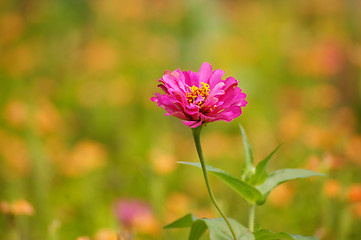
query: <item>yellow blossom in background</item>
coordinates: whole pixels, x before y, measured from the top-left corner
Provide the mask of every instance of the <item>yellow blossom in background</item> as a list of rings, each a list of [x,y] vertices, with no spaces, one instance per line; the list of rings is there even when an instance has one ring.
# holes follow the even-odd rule
[[[357,124],[357,118],[354,111],[351,108],[347,107],[342,107],[338,109],[337,109],[332,118],[331,121],[332,130],[336,133],[340,133],[341,136],[348,137],[353,134],[356,128]]]
[[[267,201],[272,205],[278,208],[284,208],[290,205],[293,199],[294,195],[294,189],[291,184],[287,183],[284,183],[275,188],[269,195]]]
[[[142,215],[137,218],[135,218],[133,224],[134,224],[134,228],[135,230],[141,232],[139,233],[147,234],[155,236],[158,236],[160,233],[162,228],[159,222],[154,216],[148,215]]]
[[[117,232],[111,229],[99,229],[95,234],[93,240],[118,240],[117,233]]]
[[[183,193],[179,192],[172,192],[174,193],[170,193],[166,200],[165,208],[166,210],[166,216],[167,222],[171,222],[183,215],[187,214],[188,213],[190,208],[191,208],[191,200],[189,196]]]
[[[99,73],[114,70],[119,60],[118,56],[120,51],[114,46],[114,44],[104,39],[97,39],[90,42],[84,47],[83,52],[83,61],[85,66],[87,70],[93,73]]]
[[[339,196],[341,192],[342,188],[342,187],[339,181],[334,179],[332,179],[325,182],[324,187],[324,192],[327,197],[331,198],[335,198]]]
[[[227,136],[223,134],[217,133],[210,133],[204,138],[203,145],[204,152],[206,152],[208,157],[219,158],[223,157],[229,153],[230,151],[231,153],[231,147],[232,145],[230,141],[230,136]]]
[[[0,211],[5,214],[22,215],[33,216],[35,213],[34,206],[33,208],[32,204],[27,201],[23,199],[19,199],[12,202],[12,203],[5,201],[1,201],[0,204]]]
[[[34,215],[34,211],[35,213],[33,206],[27,201],[23,199],[19,199],[19,200],[14,201],[11,206],[12,212],[15,215],[26,215],[30,216]]]
[[[11,100],[7,102],[4,108],[3,114],[6,121],[12,125],[17,127],[26,125],[28,120],[29,114],[28,106],[26,102],[22,100],[18,99],[11,99]]]
[[[217,215],[212,208],[198,208],[193,211],[195,216],[199,217],[200,218],[207,218],[211,219],[212,218],[216,218],[217,216]]]
[[[24,21],[21,15],[15,12],[9,12],[2,15],[0,15],[0,43],[3,44],[7,44],[15,40],[20,37],[23,33],[25,25],[24,27]]]
[[[8,174],[12,175],[14,174],[20,176],[25,175],[29,173],[31,169],[30,158],[28,147],[24,141],[24,139],[18,136],[9,134],[10,133],[5,132],[0,129],[0,155],[5,161],[5,165],[9,169]]]
[[[108,82],[107,85],[106,83],[107,87],[105,90],[105,99],[107,103],[111,106],[115,106],[117,107],[126,105],[130,103],[134,97],[134,87],[132,83],[131,79],[124,78],[120,78]]]
[[[322,169],[322,165],[321,158],[315,155],[310,155],[312,156],[309,156],[306,160],[305,168],[315,171],[316,171],[316,172],[321,170]]]
[[[91,240],[89,237],[85,236],[81,236],[76,239],[77,240]]]
[[[281,120],[278,125],[279,133],[282,138],[283,139],[288,140],[298,138],[304,130],[304,124],[305,120],[304,119],[305,117],[303,112],[295,110],[290,110],[290,111],[283,115]]]
[[[102,167],[106,164],[107,157],[107,153],[103,145],[99,143],[89,140],[84,140],[77,143],[69,153],[65,157],[60,164],[63,171],[66,175],[75,177],[83,175],[89,172]]]
[[[175,156],[171,154],[165,153],[162,150],[158,149],[155,149],[151,150],[149,158],[153,168],[155,172],[161,175],[169,174],[171,172],[175,169],[177,165],[177,161]]]
[[[59,112],[53,104],[47,100],[44,99],[36,106],[34,111],[34,115],[36,126],[39,130],[40,132],[45,133],[50,133],[56,131],[61,131],[63,126],[63,124],[61,116]]]
[[[351,210],[354,216],[355,216],[360,219],[361,219],[361,202],[359,202],[357,203],[352,206],[351,205]]]
[[[0,63],[4,66],[8,74],[15,77],[22,77],[30,73],[37,66],[38,62],[36,51],[37,46],[28,44],[19,45],[12,49],[8,49],[4,54],[3,58],[0,59]]]
[[[335,144],[337,140],[334,135],[335,134],[331,132],[327,129],[323,127],[314,125],[310,125],[305,128],[305,131],[303,135],[303,140],[306,146],[320,149],[325,150],[331,149]]]
[[[360,159],[361,153],[361,135],[354,135],[348,139],[348,143],[345,148],[345,153],[348,158],[353,162],[358,164],[361,165],[361,157]]]

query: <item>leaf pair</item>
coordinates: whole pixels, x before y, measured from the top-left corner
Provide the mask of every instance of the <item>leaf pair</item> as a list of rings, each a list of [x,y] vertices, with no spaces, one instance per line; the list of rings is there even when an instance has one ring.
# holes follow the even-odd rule
[[[272,190],[280,184],[287,181],[299,178],[304,178],[312,176],[325,176],[325,175],[315,172],[309,170],[301,169],[284,169],[275,171],[267,175],[266,180],[260,185],[255,187],[248,183],[231,175],[231,174],[223,170],[213,167],[209,165],[206,165],[206,170],[214,174],[220,178],[232,188],[249,203],[252,204],[257,203],[255,204],[261,205],[265,202],[267,197]],[[187,162],[180,162],[178,163],[194,166],[200,168],[202,168],[199,163]]]
[[[207,229],[209,230],[210,240],[234,240],[228,226],[223,218],[216,218],[212,219],[202,218],[198,218],[192,214],[189,214],[164,227],[166,229],[177,228],[192,227],[189,235],[188,240],[198,240],[204,233]],[[252,233],[245,227],[239,223],[235,219],[228,218],[234,230],[238,240],[253,240],[255,239]]]
[[[198,218],[192,214],[188,214],[163,228],[168,229],[191,227],[191,230],[189,235],[188,240],[199,240],[206,230],[208,229],[209,231],[210,240],[233,240],[231,233],[226,223],[223,218],[205,219],[207,218]],[[245,227],[233,219],[229,218],[231,224],[235,231],[238,240],[278,240],[282,239],[289,240],[318,240],[318,237],[304,237],[300,235],[289,234],[284,232],[278,233],[274,233],[268,230],[263,229],[255,232],[253,234]]]
[[[274,233],[268,230],[264,229],[254,232],[254,234],[255,240],[278,240],[282,239],[289,240],[320,240],[316,237],[306,237],[296,234],[290,234],[283,232],[278,233]]]

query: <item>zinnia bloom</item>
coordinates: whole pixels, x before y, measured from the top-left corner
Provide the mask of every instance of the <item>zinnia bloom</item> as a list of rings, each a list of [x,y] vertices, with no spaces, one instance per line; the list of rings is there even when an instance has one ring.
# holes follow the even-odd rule
[[[158,85],[166,94],[155,93],[156,96],[151,98],[151,100],[167,111],[166,116],[173,116],[183,120],[184,124],[194,129],[204,123],[223,120],[228,122],[241,115],[242,111],[241,107],[245,107],[247,103],[245,100],[246,96],[238,86],[238,81],[232,77],[222,80],[225,71],[218,69],[213,72],[212,66],[205,61],[200,68],[199,72],[187,71],[182,71],[178,69],[172,72],[168,71],[165,72],[162,79],[159,79],[160,85]]]

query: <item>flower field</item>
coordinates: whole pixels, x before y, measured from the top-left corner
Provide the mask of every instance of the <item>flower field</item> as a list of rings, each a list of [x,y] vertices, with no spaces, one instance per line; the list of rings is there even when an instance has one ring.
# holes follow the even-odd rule
[[[201,140],[206,163],[240,177],[247,155],[239,125],[243,126],[252,145],[255,165],[281,144],[268,165],[271,171],[283,168],[303,168],[327,175],[292,181],[280,185],[269,194],[266,203],[255,209],[255,229],[259,225],[274,232],[284,232],[317,237],[321,240],[361,240],[361,2],[357,0],[342,1],[338,0],[290,1],[182,0],[75,0],[0,0],[0,240],[7,240],[169,240],[188,239],[189,229],[162,229],[168,224],[192,212],[197,218],[219,218],[219,214],[210,201],[201,170],[177,162],[199,162],[191,129],[203,125]],[[219,204],[228,217],[248,226],[248,203],[217,177],[210,174],[208,179]],[[175,108],[173,102],[178,96],[172,93],[182,91],[183,102],[179,100]],[[192,82],[195,71],[200,76],[199,83]],[[211,79],[211,74],[223,74]],[[218,103],[209,99],[219,97]],[[183,84],[176,83],[182,76]],[[201,239],[209,239],[206,234]]]

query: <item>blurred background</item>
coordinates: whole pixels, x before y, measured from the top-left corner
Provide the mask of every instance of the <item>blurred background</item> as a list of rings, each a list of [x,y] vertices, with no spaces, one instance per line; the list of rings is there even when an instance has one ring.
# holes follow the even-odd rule
[[[271,230],[319,236],[321,240],[356,240],[361,238],[361,135],[360,131],[361,105],[361,0],[270,1],[202,0],[132,0],[0,0],[0,239],[9,240],[18,239],[29,240],[42,239],[115,240],[118,232],[123,240],[133,233],[134,239],[186,239],[189,230],[163,230],[162,226],[190,212],[199,217],[218,217],[210,203],[200,169],[179,165],[175,161],[198,161],[190,130],[177,119],[164,116],[164,111],[150,100],[164,71],[177,69],[197,71],[204,60],[238,79],[249,103],[240,117],[231,123],[219,122],[210,124],[203,130],[202,141],[207,163],[226,170],[235,175],[240,173],[244,157],[238,123],[242,123],[249,136],[258,163],[279,144],[284,143],[271,163],[271,169],[302,167],[325,173],[330,177],[289,182],[276,188],[265,205],[257,209],[256,222]],[[217,198],[229,216],[247,225],[247,203],[212,175],[211,183]]]

